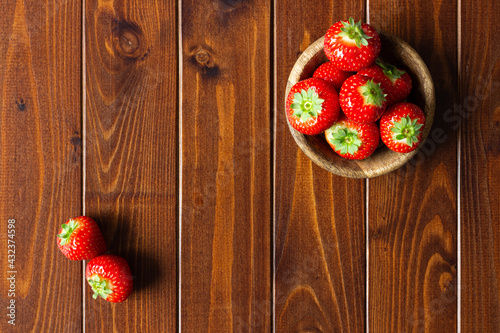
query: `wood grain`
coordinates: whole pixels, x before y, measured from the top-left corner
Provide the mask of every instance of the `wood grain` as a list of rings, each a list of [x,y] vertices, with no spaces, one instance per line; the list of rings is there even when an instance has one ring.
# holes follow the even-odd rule
[[[178,78],[177,25],[177,1],[98,1],[88,0],[85,9],[86,35],[86,137],[85,202],[86,214],[95,218],[100,224],[110,252],[124,257],[129,261],[134,279],[134,292],[124,304],[112,304],[101,299],[93,301],[88,287],[85,296],[86,332],[173,332],[177,326],[177,232],[178,108],[177,86]]]
[[[271,149],[270,122],[271,118],[270,85],[270,4],[265,0],[243,1],[206,1],[182,1],[182,52],[183,56],[182,97],[182,185],[181,328],[183,332],[269,332],[271,328],[271,249],[270,245],[271,203],[270,157]]]
[[[290,71],[300,54],[313,42],[325,34],[327,30],[334,22],[352,16],[359,20],[364,17],[364,1],[294,1],[282,0],[276,2],[275,19],[276,39],[275,44],[276,106],[274,206],[275,250],[274,276],[275,292],[275,332],[365,332],[365,227],[364,223],[365,192],[364,181],[342,178],[329,173],[312,163],[297,146],[288,128],[284,110],[285,88]]]
[[[460,93],[461,109],[455,116],[457,120],[462,120],[461,135],[461,238],[461,278],[461,332],[500,332],[500,171],[499,167],[500,159],[500,98],[498,93],[500,89],[500,39],[497,32],[500,19],[500,3],[496,1],[468,1],[462,3],[461,29],[462,39],[460,75],[461,81]],[[473,29],[479,23],[485,29]]]
[[[298,148],[288,128],[283,109],[287,77],[299,55],[338,19],[365,19],[365,1],[216,0],[210,1],[86,0],[86,9],[76,0],[8,0],[0,3],[0,52],[5,56],[0,71],[0,249],[0,305],[8,306],[7,220],[16,219],[16,326],[9,325],[3,312],[0,332],[160,332],[316,332],[456,332],[459,319],[462,332],[500,332],[500,170],[500,98],[500,48],[496,30],[500,19],[499,1],[461,1],[461,22],[457,28],[457,1],[369,1],[369,23],[409,42],[420,54],[431,71],[438,96],[433,128],[421,152],[402,169],[366,182],[338,177],[316,166]],[[84,212],[99,221],[111,253],[125,256],[132,268],[136,290],[125,304],[114,304],[92,299],[88,286],[82,299],[82,265],[62,257],[54,238],[61,223]],[[457,199],[461,204],[461,317],[457,318]],[[369,299],[365,299],[366,251],[369,255]],[[365,190],[368,183],[368,232],[365,228]],[[82,49],[81,21],[85,20],[86,49]],[[182,76],[178,72],[179,46],[183,57]],[[82,87],[82,51],[87,69]],[[82,124],[82,88],[87,92]],[[461,183],[461,197],[457,197],[457,176]],[[365,231],[369,237],[369,248],[365,249]]]
[[[0,5],[1,20],[0,25],[0,51],[3,57],[0,73],[0,221],[1,315],[0,332],[80,332],[82,328],[81,283],[81,264],[65,258],[57,248],[56,237],[60,225],[70,218],[81,214],[81,49],[81,2],[72,0],[50,1],[3,1]],[[12,313],[6,308],[15,299],[15,326],[8,323],[7,313]],[[8,237],[8,219],[15,219],[15,235],[13,239]],[[16,276],[12,281],[6,279],[12,275]],[[16,247],[8,248],[8,241]],[[14,254],[15,258],[7,256]]]
[[[399,36],[413,46],[427,64],[435,83],[437,100],[433,127],[428,138],[414,159],[397,171],[369,181],[369,209],[369,332],[455,332],[457,319],[457,203],[457,180],[456,132],[447,121],[448,109],[452,109],[456,98],[457,72],[456,1],[440,2],[386,1],[370,0],[370,23],[377,28]]]

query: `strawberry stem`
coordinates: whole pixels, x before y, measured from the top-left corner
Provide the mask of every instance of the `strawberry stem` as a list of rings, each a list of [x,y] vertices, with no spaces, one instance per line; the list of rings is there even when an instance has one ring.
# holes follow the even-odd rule
[[[294,112],[293,114],[298,117],[305,122],[312,117],[317,117],[319,113],[322,109],[322,104],[325,100],[320,98],[318,94],[313,88],[309,88],[306,92],[303,88],[301,91],[294,94],[294,98],[291,107]]]
[[[350,130],[346,128],[344,129],[340,129],[336,132],[332,132],[329,140],[332,145],[334,145],[336,151],[340,150],[340,153],[343,154],[349,153],[350,155],[355,154],[358,150],[362,143],[358,136],[358,132],[355,130]]]
[[[395,80],[400,78],[405,72],[406,71],[398,69],[396,66],[385,62],[379,58],[376,60],[376,64],[382,68],[385,75],[389,77],[391,80]]]
[[[405,117],[402,117],[399,122],[394,122],[394,127],[391,128],[391,130],[394,134],[393,135],[393,139],[400,142],[404,143],[411,147],[413,144],[418,142],[417,138],[421,132],[422,124],[417,123],[418,119],[411,119],[409,115]]]
[[[56,236],[62,239],[61,240],[60,244],[63,245],[67,244],[69,242],[71,235],[77,228],[79,224],[74,220],[72,218],[69,222],[61,225],[62,231],[61,233]]]
[[[106,279],[101,279],[99,275],[95,275],[88,280],[88,281],[91,287],[94,292],[93,297],[95,300],[99,296],[105,299],[107,299],[108,295],[113,293],[113,292],[109,286]]]
[[[365,104],[376,105],[377,107],[381,107],[383,103],[386,99],[385,100],[386,93],[385,95],[380,85],[380,83],[376,83],[372,80],[368,80],[366,83],[359,88],[362,95],[363,95]]]
[[[362,45],[367,47],[368,43],[368,39],[373,38],[367,35],[363,30],[361,25],[361,21],[355,23],[353,18],[350,17],[348,22],[344,21],[341,21],[344,27],[340,29],[342,31],[336,36],[341,37],[346,37],[354,41],[357,47],[361,48]]]

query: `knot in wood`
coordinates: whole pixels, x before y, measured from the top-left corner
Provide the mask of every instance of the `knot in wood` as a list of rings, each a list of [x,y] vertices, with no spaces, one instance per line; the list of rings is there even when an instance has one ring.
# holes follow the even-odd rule
[[[203,45],[197,45],[190,49],[189,56],[190,62],[197,67],[201,74],[206,78],[211,77],[216,77],[219,75],[220,71],[216,62],[216,58],[214,55],[214,53],[209,46]]]
[[[205,49],[201,48],[196,52],[195,57],[196,61],[201,65],[205,66],[206,67],[210,67],[210,54]]]
[[[26,105],[24,101],[25,100],[21,98],[19,101],[16,101],[17,106],[19,111],[25,111],[26,107]]]
[[[148,54],[149,50],[146,38],[141,29],[136,25],[126,22],[118,22],[117,27],[113,30],[114,48],[119,56],[128,61],[133,60],[144,59]]]
[[[139,49],[140,45],[139,37],[138,36],[134,31],[128,29],[124,29],[126,30],[121,31],[119,38],[119,45],[121,49],[122,52],[127,55],[132,55]]]
[[[453,284],[454,280],[452,275],[448,272],[445,272],[441,274],[439,280],[439,285],[442,293],[443,292],[444,293],[448,291],[452,288],[453,288]]]

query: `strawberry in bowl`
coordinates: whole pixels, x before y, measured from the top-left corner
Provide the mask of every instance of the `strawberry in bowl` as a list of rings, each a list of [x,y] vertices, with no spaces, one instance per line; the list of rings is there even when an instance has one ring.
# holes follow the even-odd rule
[[[374,153],[379,143],[380,134],[378,127],[375,123],[360,123],[350,120],[343,115],[341,115],[337,121],[328,129],[325,132],[325,137],[328,143],[337,154],[346,159],[357,160],[365,159]]]
[[[411,103],[398,103],[387,109],[380,121],[380,131],[382,140],[387,147],[395,152],[404,153],[410,152],[416,149],[422,140],[423,131],[425,123],[425,115],[421,109],[416,105]]]
[[[377,121],[382,115],[386,108],[386,101],[384,92],[378,82],[368,77],[357,74],[348,78],[342,85],[339,96],[340,104],[342,110],[348,118],[354,121],[364,123],[369,123]]]
[[[376,60],[380,53],[381,49],[381,41],[379,36],[375,29],[368,24],[359,22],[355,23],[352,17],[347,21],[340,21],[332,25],[326,33],[324,40],[324,52],[328,59],[339,69],[345,71],[358,71],[372,64]]]
[[[321,78],[332,83],[333,87],[334,86],[338,92],[339,91],[343,83],[346,79],[354,74],[353,72],[348,72],[340,70],[335,66],[332,62],[328,61],[319,66],[313,73],[313,77]]]
[[[372,78],[378,82],[386,95],[385,98],[387,102],[387,106],[403,101],[410,94],[412,87],[412,81],[409,74],[393,65],[385,62],[380,59],[377,59],[375,64],[359,71],[358,74]]]
[[[310,78],[297,83],[291,88],[286,101],[286,114],[290,125],[295,129],[301,133],[309,135],[315,135],[323,132],[335,122],[338,117],[340,110],[338,94],[332,84],[320,78]]]

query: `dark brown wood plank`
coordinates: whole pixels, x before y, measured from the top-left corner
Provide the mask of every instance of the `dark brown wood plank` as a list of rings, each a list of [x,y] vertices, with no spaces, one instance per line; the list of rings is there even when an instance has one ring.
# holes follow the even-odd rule
[[[500,326],[500,167],[500,95],[500,40],[498,33],[500,18],[500,3],[496,1],[461,1],[461,33],[460,102],[461,110],[455,117],[462,120],[461,141],[461,298],[461,332],[500,332]]]
[[[3,59],[0,69],[0,226],[1,311],[0,332],[78,332],[82,331],[81,280],[82,266],[80,262],[70,261],[57,249],[56,236],[60,225],[70,218],[81,214],[81,68],[81,2],[76,0],[40,1],[3,1],[0,5],[0,37],[0,51]],[[7,321],[14,319],[5,315],[15,314],[14,326]],[[8,227],[10,219],[15,220],[13,229]],[[6,309],[14,301],[15,309]]]
[[[433,127],[426,142],[415,158],[398,171],[369,181],[369,332],[455,332],[457,319],[457,184],[457,160],[456,151],[457,129],[450,126],[449,119],[456,98],[457,76],[457,66],[456,1],[438,2],[390,1],[370,0],[370,23],[377,28],[399,36],[413,46],[427,64],[434,80],[437,99]]]
[[[85,202],[86,214],[95,218],[100,224],[110,252],[124,257],[129,261],[134,279],[134,292],[124,304],[112,304],[101,299],[93,300],[88,287],[85,296],[85,324],[88,332],[134,332],[138,331],[161,332],[173,332],[177,326],[177,234],[178,104],[177,1],[98,1],[88,0],[85,7],[86,30],[86,171]]]
[[[321,37],[334,22],[351,17],[364,20],[364,1],[294,1],[282,0],[276,2],[276,44],[275,54],[276,72],[275,193],[274,203],[275,217],[275,322],[276,332],[296,332],[300,331],[315,332],[365,332],[365,221],[364,217],[365,199],[365,181],[337,177],[325,171],[314,164],[300,151],[288,129],[284,111],[286,82],[291,69],[298,57],[312,42]]]
[[[183,65],[182,90],[182,197],[181,210],[182,218],[181,327],[183,332],[269,332],[271,321],[271,267],[270,226],[271,222],[270,171],[270,108],[270,58],[270,1],[201,1],[182,1],[182,43]]]

